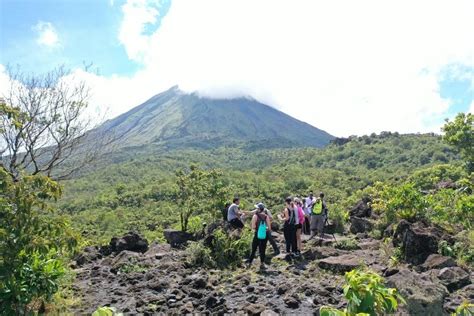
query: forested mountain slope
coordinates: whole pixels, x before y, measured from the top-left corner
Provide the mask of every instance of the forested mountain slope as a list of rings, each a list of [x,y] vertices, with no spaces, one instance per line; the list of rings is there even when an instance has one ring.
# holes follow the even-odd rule
[[[286,114],[266,105],[249,98],[221,99],[213,99],[201,97],[194,93],[190,94],[182,92],[178,87],[174,87],[153,97],[144,103],[117,117],[104,123],[91,134],[103,137],[113,137],[117,139],[115,146],[135,150],[151,144],[160,148],[213,148],[228,144],[234,144],[238,142],[257,142],[261,148],[277,148],[293,146],[304,146],[321,147],[329,143],[334,137],[326,132],[293,118]]]

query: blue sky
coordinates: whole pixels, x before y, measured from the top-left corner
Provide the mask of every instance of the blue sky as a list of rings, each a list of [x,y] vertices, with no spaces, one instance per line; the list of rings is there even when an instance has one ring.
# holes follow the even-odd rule
[[[124,1],[94,0],[3,0],[0,2],[1,14],[0,25],[1,29],[0,58],[0,64],[20,65],[24,70],[35,72],[45,72],[58,65],[63,64],[70,68],[93,64],[93,70],[105,75],[117,74],[122,75],[130,75],[139,70],[140,64],[128,58],[125,48],[118,39],[118,34],[123,15],[121,7]],[[58,37],[58,45],[39,45],[37,41],[39,34],[35,26],[42,22],[46,22],[52,24]],[[157,28],[159,24],[149,25],[150,31]],[[164,2],[168,7],[171,3]]]
[[[472,38],[474,1],[468,0],[434,2],[429,0],[382,2],[375,0],[321,2],[310,0],[301,0],[290,5],[284,0],[114,0],[0,0],[0,71],[7,65],[20,65],[24,71],[38,73],[45,72],[59,65],[64,65],[87,82],[93,90],[92,105],[107,110],[110,116],[118,115],[177,83],[184,91],[196,91],[208,97],[230,97],[248,95],[338,136],[376,132],[386,130],[404,132],[438,132],[443,121],[459,112],[474,111],[474,42]],[[76,70],[90,64],[90,74]]]

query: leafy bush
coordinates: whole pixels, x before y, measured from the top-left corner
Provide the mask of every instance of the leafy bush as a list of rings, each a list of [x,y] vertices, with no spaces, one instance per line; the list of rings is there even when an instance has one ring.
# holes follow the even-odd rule
[[[249,229],[243,228],[240,236],[234,233],[228,235],[221,229],[216,230],[213,234],[212,246],[211,254],[217,266],[221,268],[231,268],[240,265],[243,259],[250,255],[251,246],[251,242],[253,238],[253,232]]]
[[[240,235],[238,235],[236,230],[232,231],[228,234],[221,229],[217,229],[213,233],[211,244],[207,247],[201,242],[190,242],[186,250],[189,264],[192,265],[210,267],[217,267],[222,269],[233,268],[240,265],[243,259],[248,257],[250,253],[250,247],[253,236],[251,229],[243,228]]]
[[[450,244],[444,240],[440,241],[438,248],[438,252],[443,255],[452,257],[456,259],[459,265],[472,265],[474,262],[474,231],[464,231],[456,236],[454,244]]]
[[[466,301],[467,302],[463,302],[459,307],[457,307],[455,312],[450,315],[452,316],[473,316],[474,314],[474,304],[470,303]]]
[[[65,271],[64,259],[75,250],[77,243],[77,237],[71,229],[66,218],[62,217],[57,217],[53,209],[48,206],[47,202],[58,198],[62,192],[60,186],[49,178],[42,176],[26,176],[15,182],[10,177],[4,170],[0,168],[0,216],[2,223],[0,230],[0,289],[0,314],[19,314],[28,313],[28,304],[34,300],[50,301],[59,288],[60,280]]]
[[[339,241],[335,243],[334,247],[338,249],[347,250],[354,250],[359,249],[359,247],[357,241],[351,238],[347,239],[344,239]]]
[[[106,306],[104,307],[100,307],[95,311],[92,314],[92,316],[121,316],[124,314],[117,312],[116,308],[112,307],[108,307]]]
[[[328,307],[321,307],[320,312],[320,316],[350,316],[362,314],[367,315],[381,315],[395,312],[398,308],[399,304],[405,304],[404,299],[398,294],[396,289],[392,288],[386,288],[383,283],[383,278],[376,273],[371,271],[364,271],[356,269],[345,274],[346,285],[344,287],[344,295],[348,302],[347,308],[343,311]]]
[[[211,268],[215,267],[216,265],[211,253],[211,249],[207,247],[201,242],[189,242],[186,249],[186,253],[187,263],[192,266],[201,266]]]

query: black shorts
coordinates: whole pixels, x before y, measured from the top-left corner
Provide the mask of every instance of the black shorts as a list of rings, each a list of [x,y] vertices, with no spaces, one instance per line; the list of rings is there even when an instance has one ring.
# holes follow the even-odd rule
[[[296,224],[295,227],[297,229],[302,229],[302,224]]]
[[[244,225],[240,219],[236,218],[232,219],[229,223],[235,228],[243,228],[244,226]]]

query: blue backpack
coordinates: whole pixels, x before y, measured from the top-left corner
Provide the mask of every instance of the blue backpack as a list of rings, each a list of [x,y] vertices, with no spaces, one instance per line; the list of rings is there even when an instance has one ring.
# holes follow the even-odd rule
[[[257,231],[257,238],[263,240],[267,238],[267,230],[266,217],[265,217],[262,219],[258,214],[257,216],[259,219],[259,225]]]

